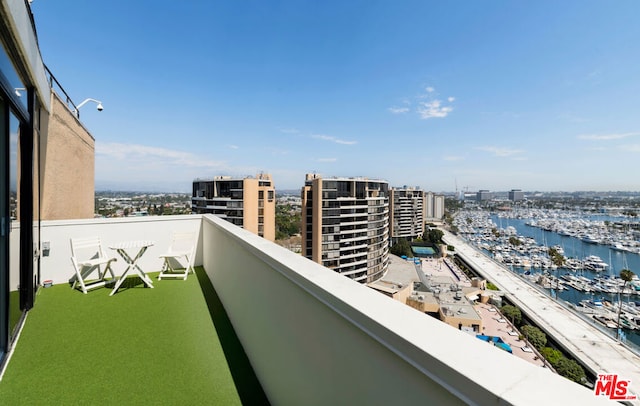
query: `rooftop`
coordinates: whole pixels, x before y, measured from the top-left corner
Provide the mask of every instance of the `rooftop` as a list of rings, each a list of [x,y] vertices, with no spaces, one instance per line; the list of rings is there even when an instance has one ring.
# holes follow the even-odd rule
[[[42,404],[44,398],[48,404],[80,404],[91,402],[122,404],[264,404],[268,402],[212,285],[201,267],[186,280],[154,280],[154,289],[145,289],[139,278],[128,278],[126,287],[110,298],[110,289],[97,289],[86,294],[62,284],[39,290],[35,307],[31,310],[0,386],[0,405]]]
[[[540,386],[555,394],[557,402],[588,404],[602,403],[587,389],[493,348],[472,337],[234,225],[211,215],[191,215],[41,222],[41,240],[50,242],[49,254],[41,259],[42,280],[53,279],[54,287],[40,289],[33,309],[29,313],[0,386],[0,404],[42,403],[42,398],[53,404],[100,403],[201,404],[286,404],[389,404],[397,401],[400,392],[404,401],[440,404],[527,404],[540,395]],[[195,263],[200,266],[197,277],[190,275],[187,281],[153,279],[154,289],[145,289],[135,277],[113,296],[104,288],[84,294],[69,288],[67,281],[71,274],[69,238],[98,234],[107,247],[123,239],[156,239],[138,264],[148,271],[159,270],[162,264],[159,256],[169,244],[171,231],[194,230],[198,236]],[[115,262],[116,274],[120,274],[125,261]]]

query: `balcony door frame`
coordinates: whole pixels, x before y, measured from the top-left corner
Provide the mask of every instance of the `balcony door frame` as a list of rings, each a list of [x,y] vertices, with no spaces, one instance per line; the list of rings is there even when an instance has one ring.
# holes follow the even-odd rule
[[[34,224],[34,198],[39,200],[39,192],[34,193],[34,169],[37,164],[34,160],[34,150],[38,143],[35,137],[39,135],[34,130],[35,92],[33,88],[26,87],[24,95],[17,96],[14,87],[0,70],[0,160],[1,164],[0,177],[0,371],[7,359],[7,355],[14,343],[27,311],[33,307],[36,285],[34,269],[38,269],[38,256],[33,242],[34,227],[39,228],[39,224]],[[16,173],[19,184],[18,188],[19,220],[19,239],[12,242],[19,244],[18,250],[11,246],[12,220],[10,214],[11,171]],[[10,301],[10,275],[12,262],[18,263],[19,301]],[[13,162],[9,159],[12,152],[11,138],[12,124],[16,122],[20,136],[15,147],[19,152],[19,159]],[[27,97],[26,107],[19,97]],[[19,318],[9,317],[20,311]],[[20,258],[10,258],[16,253]]]

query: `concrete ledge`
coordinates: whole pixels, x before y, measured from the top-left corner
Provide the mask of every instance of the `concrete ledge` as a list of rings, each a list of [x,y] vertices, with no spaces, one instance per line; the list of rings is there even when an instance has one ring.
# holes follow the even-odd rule
[[[275,404],[340,404],[351,403],[390,404],[398,401],[423,404],[525,404],[548,403],[548,393],[554,393],[554,403],[573,404],[602,404],[603,400],[595,397],[591,391],[544,369],[527,363],[395,301],[220,219],[205,214],[203,218],[203,264],[216,289],[236,331],[269,398]]]

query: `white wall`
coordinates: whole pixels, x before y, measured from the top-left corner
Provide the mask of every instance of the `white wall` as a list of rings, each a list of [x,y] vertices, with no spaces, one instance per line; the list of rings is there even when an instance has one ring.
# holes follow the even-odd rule
[[[192,231],[200,235],[201,215],[182,216],[165,216],[131,217],[112,219],[71,220],[45,221],[41,222],[41,243],[49,242],[50,246],[49,255],[41,257],[41,281],[52,280],[54,284],[65,283],[74,275],[71,258],[70,238],[100,237],[107,255],[111,255],[119,259],[112,266],[117,276],[126,269],[126,263],[115,251],[108,248],[110,244],[122,241],[139,240],[151,240],[156,243],[146,251],[139,263],[144,272],[160,272],[163,262],[158,256],[167,251],[170,244],[172,232]],[[201,253],[199,249],[196,254],[195,263],[201,265]]]
[[[603,404],[589,390],[537,366],[528,363],[333,272],[315,263],[213,216],[205,215],[202,224],[203,264],[221,300],[238,336],[267,395],[273,404],[291,405],[366,404],[545,404],[552,392],[554,404]]]

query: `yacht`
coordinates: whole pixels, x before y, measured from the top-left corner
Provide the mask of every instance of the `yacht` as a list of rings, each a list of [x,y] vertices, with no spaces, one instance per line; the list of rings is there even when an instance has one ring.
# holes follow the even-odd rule
[[[601,242],[602,241],[598,238],[590,234],[585,234],[581,239],[583,242],[591,244],[600,244]]]
[[[607,270],[608,264],[604,262],[601,258],[595,255],[590,255],[584,259],[583,263],[585,269],[591,270],[595,272],[603,272]]]

